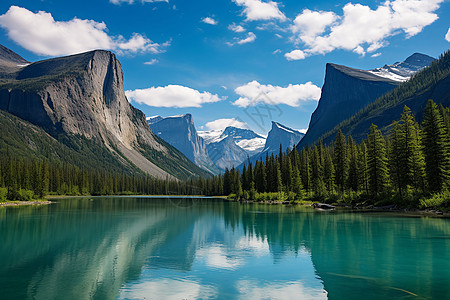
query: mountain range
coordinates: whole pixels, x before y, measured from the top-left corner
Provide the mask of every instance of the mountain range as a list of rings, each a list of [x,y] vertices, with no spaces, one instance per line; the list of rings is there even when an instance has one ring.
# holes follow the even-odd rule
[[[183,153],[187,158],[196,164],[196,165],[212,174],[218,174],[220,171],[209,157],[206,144],[202,138],[197,133],[194,123],[193,118],[191,114],[183,114],[185,115],[174,116],[163,118],[159,116],[147,118],[147,122],[154,133]]]
[[[108,51],[98,50],[85,53],[30,63],[9,49],[0,46],[0,99],[1,121],[4,126],[15,130],[14,123],[20,123],[23,129],[20,136],[15,136],[8,132],[2,134],[0,151],[12,153],[18,152],[27,153],[27,156],[37,156],[83,166],[83,157],[92,163],[90,168],[113,169],[130,173],[143,172],[159,178],[186,178],[200,176],[207,176],[207,173],[195,165],[180,152],[160,138],[154,135],[146,122],[144,114],[129,104],[124,92],[122,68],[115,55]],[[54,149],[67,149],[59,153]],[[26,143],[27,147],[23,147],[23,139]],[[78,155],[71,155],[72,151]]]
[[[266,137],[247,128],[227,127],[222,130],[196,131],[192,115],[188,114],[164,118],[160,116],[146,118],[144,114],[129,103],[125,95],[123,83],[123,73],[120,63],[112,52],[100,50],[35,62],[30,62],[0,44],[0,153],[22,157],[36,157],[67,163],[84,168],[112,170],[129,174],[146,173],[158,178],[184,179],[201,176],[205,177],[221,173],[227,168],[240,167],[249,159],[254,162],[268,155],[279,153],[281,144],[283,152],[289,147],[311,145],[320,138],[327,142],[331,142],[338,129],[358,140],[362,140],[372,122],[387,132],[390,123],[399,117],[404,105],[408,105],[420,121],[425,102],[429,99],[450,106],[450,83],[449,52],[437,59],[416,52],[404,61],[367,71],[330,63],[326,65],[325,81],[317,108],[312,114],[307,135],[276,122],[272,122],[272,128]]]
[[[317,107],[311,117],[308,130],[305,136],[298,145],[302,147],[313,144],[316,141],[325,133],[331,130],[342,121],[349,118],[379,97],[385,94],[398,86],[420,70],[430,65],[434,58],[423,54],[415,53],[402,62],[399,62],[379,68],[367,71],[330,63],[326,64],[326,70],[325,79],[320,99]]]

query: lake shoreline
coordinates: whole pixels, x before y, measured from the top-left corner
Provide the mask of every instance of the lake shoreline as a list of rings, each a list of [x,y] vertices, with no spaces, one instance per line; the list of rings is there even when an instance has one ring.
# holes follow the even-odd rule
[[[372,205],[365,207],[364,206],[358,207],[345,206],[339,205],[335,205],[335,209],[315,209],[321,211],[345,211],[353,213],[390,213],[407,217],[429,217],[446,218],[450,218],[450,212],[430,209],[425,209],[425,210],[405,208],[388,206],[386,207],[375,207]],[[317,202],[295,203],[290,203],[279,201],[275,201],[271,200],[267,201],[258,201],[244,200],[238,201],[230,199],[225,199],[228,201],[233,202],[255,204],[278,205],[283,205],[308,206],[312,207],[312,204]]]
[[[17,206],[36,205],[45,205],[53,203],[54,202],[42,200],[34,200],[32,201],[14,201],[0,202],[0,207]]]
[[[0,202],[0,207],[32,205],[45,205],[55,203],[55,200],[63,199],[78,198],[101,197],[162,197],[167,198],[172,197],[177,198],[190,197],[188,198],[203,197],[207,197],[213,199],[220,199],[231,202],[236,202],[244,204],[254,204],[277,205],[312,206],[313,202],[307,201],[303,203],[289,203],[285,201],[278,201],[274,200],[260,201],[244,200],[238,201],[221,196],[181,195],[94,195],[96,196],[88,195],[81,195],[77,196],[71,195],[49,195],[44,198],[48,200],[22,201],[14,201]],[[386,207],[363,206],[359,207],[355,207],[336,205],[336,208],[331,210],[321,209],[317,209],[323,211],[335,211],[357,213],[386,213],[399,216],[410,217],[423,217],[450,218],[450,211],[444,211],[429,209],[423,210],[388,206]]]

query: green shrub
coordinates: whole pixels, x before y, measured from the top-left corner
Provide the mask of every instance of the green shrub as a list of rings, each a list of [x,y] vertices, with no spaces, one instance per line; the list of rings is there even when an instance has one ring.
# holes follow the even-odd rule
[[[1,188],[0,186],[0,202],[5,202],[7,199],[7,195],[8,191],[7,188]]]
[[[434,208],[445,207],[449,206],[450,202],[450,194],[449,190],[444,192],[432,195],[432,197],[430,198],[424,198],[420,199],[420,208],[424,209],[427,208]]]

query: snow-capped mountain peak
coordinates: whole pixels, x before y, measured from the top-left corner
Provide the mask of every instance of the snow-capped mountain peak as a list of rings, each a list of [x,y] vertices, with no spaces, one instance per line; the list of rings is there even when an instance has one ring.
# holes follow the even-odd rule
[[[397,62],[391,65],[386,65],[380,68],[373,69],[368,71],[372,74],[395,81],[401,82],[407,80],[418,71],[430,65],[433,60],[435,59],[427,55],[422,54],[418,53],[414,53],[414,54],[408,57],[405,61],[401,62]]]

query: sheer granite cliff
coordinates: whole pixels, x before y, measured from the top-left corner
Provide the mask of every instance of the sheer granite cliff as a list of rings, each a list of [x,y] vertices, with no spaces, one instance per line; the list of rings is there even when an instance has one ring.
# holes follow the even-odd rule
[[[198,134],[194,125],[192,114],[183,114],[185,115],[174,116],[163,118],[158,116],[158,117],[149,118],[147,121],[154,134],[160,137],[180,151],[189,159],[201,168],[215,175],[219,174],[220,170],[215,166],[208,154],[206,143],[204,141]]]
[[[340,122],[350,117],[355,113],[382,95],[396,87],[399,83],[395,81],[377,76],[367,72],[339,65],[327,63],[326,68],[325,82],[322,88],[322,93],[317,107],[311,117],[308,131],[298,145],[302,147],[308,144],[312,145],[322,134],[330,130]]]
[[[398,86],[419,71],[428,66],[436,59],[432,57],[419,53],[415,53],[402,62],[397,62],[391,65],[386,65],[380,68],[369,70],[364,70],[356,69],[340,65],[328,63],[326,67],[325,79],[320,99],[317,107],[311,117],[308,130],[305,136],[300,142],[298,146],[301,147],[314,144],[322,135],[331,130],[341,122],[349,118],[375,100]]]
[[[54,137],[83,137],[106,147],[119,162],[132,168],[136,167],[149,174],[160,178],[197,176],[203,173],[177,150],[154,135],[146,123],[144,114],[130,105],[124,93],[123,74],[120,63],[114,54],[108,51],[97,50],[80,54],[41,61],[29,64],[19,64],[6,57],[0,61],[0,66],[10,70],[8,78],[3,77],[0,84],[0,108],[42,128]],[[15,68],[8,67],[15,63]]]

